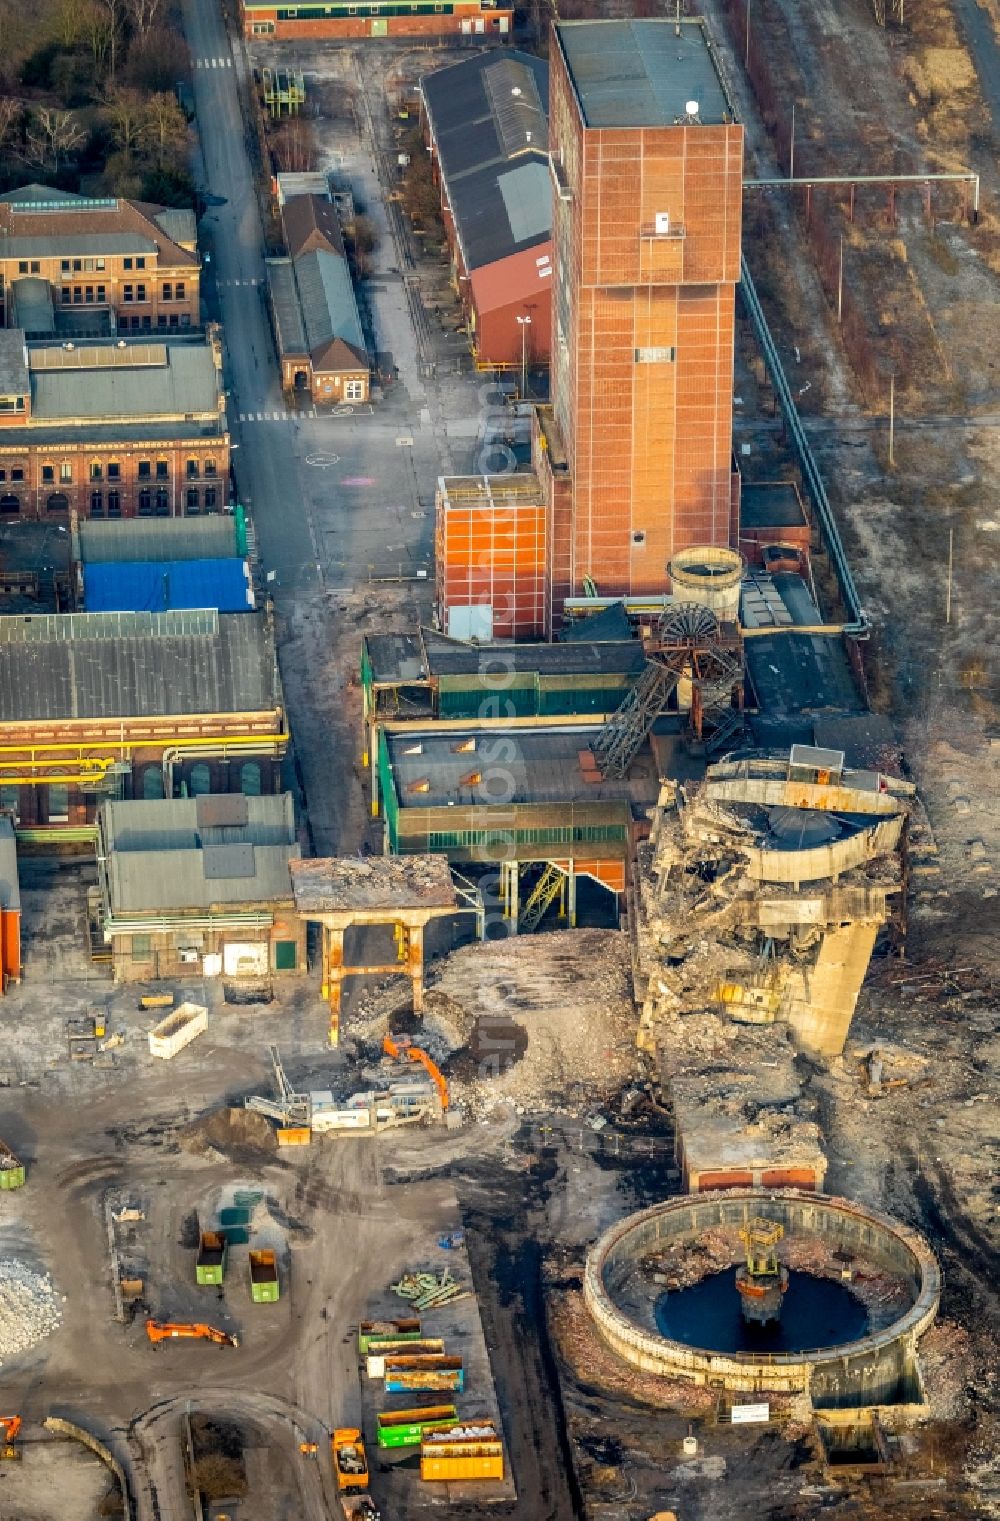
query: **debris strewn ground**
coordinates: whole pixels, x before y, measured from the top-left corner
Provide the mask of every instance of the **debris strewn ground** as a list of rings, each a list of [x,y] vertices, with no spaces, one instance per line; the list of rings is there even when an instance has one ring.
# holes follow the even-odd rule
[[[634,1044],[635,1020],[627,940],[614,931],[586,930],[573,933],[555,932],[463,947],[439,962],[431,975],[417,1041],[445,1064],[453,1102],[461,1104],[473,1118],[483,1116],[500,1103],[511,1103],[518,1111],[583,1112],[610,1097],[636,1074],[637,1056]],[[366,996],[346,1033],[368,1041],[380,1040],[401,1000],[398,986]]]
[[[0,1260],[0,1365],[32,1348],[55,1330],[62,1319],[60,1303],[50,1274],[35,1270],[21,1260],[8,1258]]]
[[[621,1359],[603,1342],[587,1309],[581,1292],[573,1290],[551,1298],[550,1322],[555,1342],[563,1359],[585,1383],[595,1385],[617,1396],[658,1408],[705,1414],[713,1410],[717,1398],[714,1392],[701,1386],[654,1376],[632,1367]]]

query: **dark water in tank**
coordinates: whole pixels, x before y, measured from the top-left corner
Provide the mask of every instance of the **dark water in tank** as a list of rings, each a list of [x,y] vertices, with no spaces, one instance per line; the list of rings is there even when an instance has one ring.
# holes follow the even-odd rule
[[[756,1352],[787,1353],[851,1341],[866,1334],[870,1324],[867,1309],[842,1282],[790,1270],[789,1285],[783,1301],[781,1320],[764,1325],[748,1324],[743,1318],[740,1298],[735,1286],[735,1269],[706,1277],[691,1287],[663,1294],[655,1306],[656,1325],[662,1335],[690,1346],[721,1352]]]

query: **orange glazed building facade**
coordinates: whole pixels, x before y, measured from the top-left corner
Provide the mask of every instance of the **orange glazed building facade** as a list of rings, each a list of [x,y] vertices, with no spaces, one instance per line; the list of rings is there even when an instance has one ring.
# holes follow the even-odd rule
[[[731,447],[735,292],[740,262],[743,141],[705,29],[698,21],[606,21],[555,25],[550,56],[549,130],[554,197],[552,392],[554,433],[571,483],[571,510],[550,515],[553,619],[564,596],[580,594],[589,576],[603,595],[640,595],[668,590],[666,563],[680,549],[697,544],[728,546],[736,534]]]

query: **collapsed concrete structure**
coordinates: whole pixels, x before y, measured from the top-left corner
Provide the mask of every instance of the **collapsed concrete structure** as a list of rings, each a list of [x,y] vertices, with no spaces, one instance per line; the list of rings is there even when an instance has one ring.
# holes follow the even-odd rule
[[[639,1045],[655,1050],[659,1022],[684,1009],[722,1007],[737,1022],[764,1024],[786,1020],[797,1044],[806,1050],[833,1056],[842,1051],[878,930],[889,920],[902,885],[900,842],[915,790],[910,783],[878,773],[846,769],[842,753],[796,744],[788,757],[738,759],[709,767],[703,784],[687,788],[663,785],[648,846],[642,846],[634,927],[638,989],[642,1003]]]
[[[631,919],[636,994],[641,1010],[637,1043],[654,1057],[675,1113],[677,1156],[689,1191],[752,1185],[822,1189],[826,1162],[798,1053],[834,1057],[842,1052],[878,930],[892,918],[902,890],[902,839],[915,794],[911,784],[877,772],[847,769],[841,752],[796,744],[788,757],[745,757],[709,767],[703,782],[686,786],[663,784],[649,841],[640,845]]]

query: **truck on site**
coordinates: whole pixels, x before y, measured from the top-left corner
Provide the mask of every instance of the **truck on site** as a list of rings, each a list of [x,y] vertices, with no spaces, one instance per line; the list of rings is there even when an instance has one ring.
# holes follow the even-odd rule
[[[12,1190],[22,1187],[25,1181],[25,1167],[6,1143],[0,1140],[0,1190]]]
[[[276,1303],[280,1296],[280,1287],[277,1268],[276,1252],[272,1249],[250,1249],[249,1254],[249,1272],[252,1302],[257,1303]]]
[[[169,1323],[150,1318],[146,1322],[146,1331],[149,1341],[155,1345],[174,1339],[205,1340],[220,1346],[236,1348],[240,1345],[237,1336],[203,1323]]]
[[[424,1432],[453,1427],[457,1421],[457,1410],[455,1404],[441,1404],[401,1410],[381,1412],[377,1416],[377,1441],[379,1449],[396,1449],[420,1445]]]
[[[244,1099],[244,1107],[277,1122],[279,1140],[300,1142],[314,1135],[370,1134],[403,1125],[441,1121],[447,1106],[447,1086],[442,1090],[429,1073],[405,1073],[387,1078],[385,1082],[342,1098],[337,1098],[331,1090],[321,1089],[299,1092],[293,1089],[285,1074],[278,1049],[273,1045],[269,1049],[275,1077],[276,1098],[252,1094]]]
[[[443,1391],[461,1393],[464,1388],[464,1371],[462,1358],[433,1354],[419,1357],[400,1355],[386,1358],[384,1377],[386,1393],[430,1392]]]
[[[360,1321],[358,1333],[358,1350],[360,1355],[366,1355],[372,1340],[388,1338],[409,1342],[421,1339],[421,1321],[416,1318],[401,1318],[389,1320]]]
[[[383,1379],[385,1371],[385,1360],[387,1356],[411,1355],[415,1356],[438,1355],[443,1354],[445,1350],[443,1338],[423,1338],[418,1341],[386,1339],[374,1339],[370,1341],[366,1361],[366,1373],[370,1379]]]
[[[331,1437],[332,1457],[339,1490],[367,1489],[369,1484],[369,1472],[365,1447],[361,1431],[357,1428],[336,1428]]]
[[[202,1286],[221,1286],[224,1280],[228,1258],[228,1239],[223,1231],[206,1231],[201,1233],[198,1253],[195,1270],[196,1282]]]
[[[340,1504],[346,1521],[383,1521],[383,1512],[377,1508],[370,1496],[364,1493],[356,1492],[352,1494],[348,1493],[340,1495]]]

